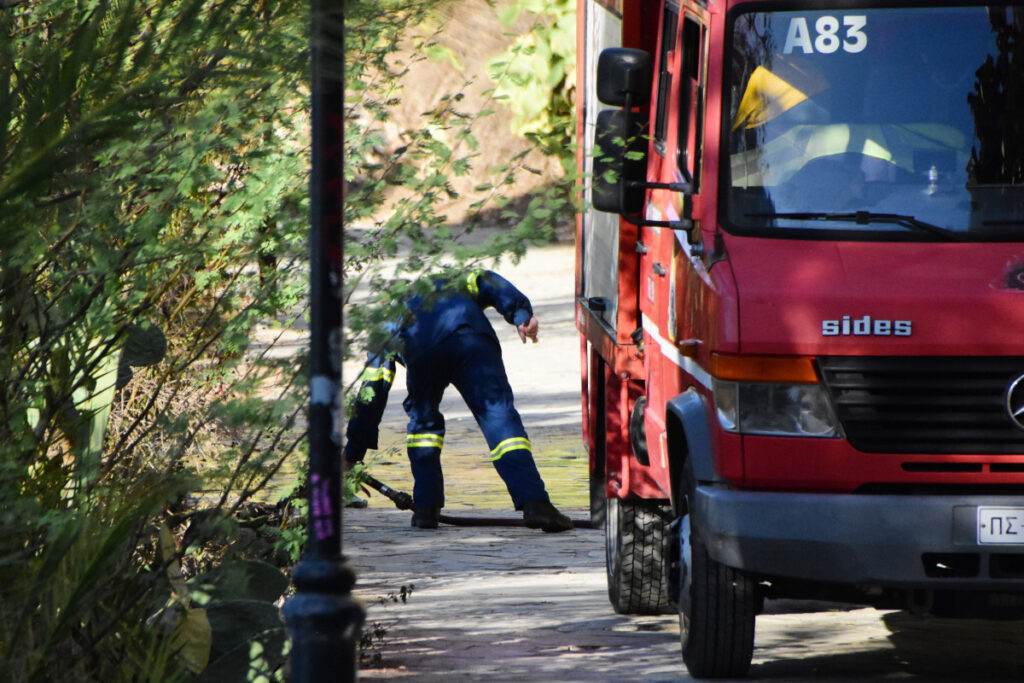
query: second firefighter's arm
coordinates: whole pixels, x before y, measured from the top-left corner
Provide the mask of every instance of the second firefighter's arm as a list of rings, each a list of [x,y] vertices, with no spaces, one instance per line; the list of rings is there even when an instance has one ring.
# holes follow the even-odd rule
[[[493,306],[504,318],[509,323],[516,327],[520,337],[524,342],[529,338],[536,342],[539,324],[533,314],[532,305],[526,296],[507,280],[493,271],[485,270],[475,270],[467,276],[467,287],[470,294],[482,308]]]
[[[393,355],[371,355],[360,378],[360,388],[355,402],[353,414],[348,423],[346,431],[345,458],[348,463],[362,462],[367,450],[378,449],[379,425],[386,407],[389,393],[395,374],[396,363]]]

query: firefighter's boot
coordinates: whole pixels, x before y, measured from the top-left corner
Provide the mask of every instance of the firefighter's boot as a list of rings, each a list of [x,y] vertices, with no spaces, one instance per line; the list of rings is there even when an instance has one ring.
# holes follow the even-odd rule
[[[550,501],[541,499],[528,502],[523,506],[523,515],[525,526],[535,529],[541,529],[548,533],[567,531],[573,529],[573,524],[571,519],[557,510]]]
[[[440,515],[440,508],[436,507],[431,507],[427,508],[414,508],[413,514],[411,520],[411,526],[422,529],[437,529]]]

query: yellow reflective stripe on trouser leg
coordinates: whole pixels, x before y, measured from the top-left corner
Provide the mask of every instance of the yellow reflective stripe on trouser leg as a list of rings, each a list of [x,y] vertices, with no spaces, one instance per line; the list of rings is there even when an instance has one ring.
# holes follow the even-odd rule
[[[364,369],[360,377],[360,381],[364,382],[384,379],[389,384],[393,383],[394,375],[394,371],[383,367],[378,367],[376,368],[368,368]]]
[[[467,276],[466,283],[468,290],[472,297],[476,298],[479,293],[479,286],[477,281],[479,277],[483,272],[482,270],[474,270]]]
[[[427,433],[421,434],[407,434],[407,448],[418,447],[427,447],[442,448],[444,439],[442,435]]]
[[[526,449],[532,453],[532,446],[529,440],[524,437],[513,437],[502,441],[491,451],[492,461],[500,459],[507,452],[520,449]]]

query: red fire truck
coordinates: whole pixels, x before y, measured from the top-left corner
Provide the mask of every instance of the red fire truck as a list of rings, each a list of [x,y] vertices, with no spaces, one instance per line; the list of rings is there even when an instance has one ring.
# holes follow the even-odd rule
[[[743,675],[751,663],[755,618],[766,598],[816,598],[959,617],[1020,618],[1024,615],[1024,6],[834,0],[579,0],[579,156],[589,208],[578,216],[576,314],[582,340],[584,439],[590,454],[592,514],[606,529],[609,598],[620,613],[680,612],[683,661],[698,678]]]

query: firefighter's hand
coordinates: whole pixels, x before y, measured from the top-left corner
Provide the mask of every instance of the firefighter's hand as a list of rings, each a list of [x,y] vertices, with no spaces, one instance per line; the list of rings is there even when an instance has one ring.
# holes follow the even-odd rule
[[[517,328],[518,333],[523,343],[526,343],[527,338],[531,339],[536,344],[538,340],[539,322],[535,317],[531,317],[530,320],[523,324],[518,325]]]

